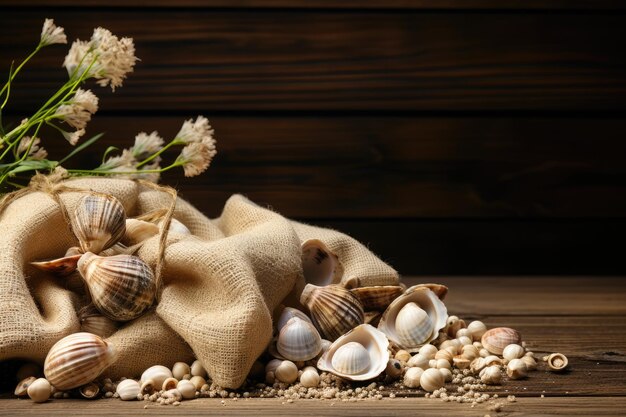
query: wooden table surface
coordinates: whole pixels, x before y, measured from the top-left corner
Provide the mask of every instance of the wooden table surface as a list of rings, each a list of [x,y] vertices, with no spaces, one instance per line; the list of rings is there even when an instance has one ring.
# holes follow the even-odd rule
[[[506,325],[518,329],[530,349],[536,353],[559,352],[566,354],[570,360],[569,372],[561,374],[548,373],[542,365],[525,380],[507,381],[493,390],[503,397],[514,394],[517,401],[506,404],[500,412],[490,411],[484,403],[473,408],[469,405],[424,398],[423,391],[402,392],[395,398],[349,402],[329,400],[298,400],[290,404],[278,399],[219,399],[201,399],[183,402],[180,406],[161,406],[151,403],[110,400],[87,401],[73,400],[56,400],[43,404],[35,404],[28,400],[0,398],[0,415],[78,416],[111,415],[249,415],[259,416],[298,415],[308,416],[345,415],[351,416],[374,415],[409,416],[451,415],[466,416],[533,416],[556,415],[622,416],[626,414],[626,281],[622,278],[572,277],[442,278],[432,279],[405,278],[406,284],[436,281],[448,285],[450,289],[446,302],[449,312],[467,320],[481,319],[490,327]]]

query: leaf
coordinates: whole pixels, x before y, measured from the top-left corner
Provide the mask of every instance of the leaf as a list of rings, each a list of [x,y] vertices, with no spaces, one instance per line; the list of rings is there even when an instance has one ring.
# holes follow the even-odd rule
[[[114,146],[109,146],[104,153],[102,158],[101,165],[104,164],[105,160],[109,153],[120,149]]]
[[[52,168],[56,163],[55,161],[43,160],[27,160],[20,163],[17,167],[10,171],[9,170],[8,176],[13,176],[18,173],[36,170],[48,170]]]
[[[75,155],[94,143],[101,138],[104,134],[104,132],[102,132],[92,137],[81,144],[75,148],[66,156],[57,163],[60,165],[62,164],[71,158]]]

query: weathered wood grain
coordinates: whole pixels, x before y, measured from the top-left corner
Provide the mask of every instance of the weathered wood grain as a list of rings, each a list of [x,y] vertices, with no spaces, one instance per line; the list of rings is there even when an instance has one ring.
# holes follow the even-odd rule
[[[117,34],[134,37],[141,60],[123,89],[114,95],[104,94],[110,107],[122,111],[134,111],[263,110],[343,111],[348,110],[462,111],[467,110],[621,110],[626,104],[626,59],[620,51],[626,34],[623,15],[616,13],[472,13],[471,18],[462,13],[393,11],[378,13],[351,11],[300,11],[191,10],[169,9],[111,11],[107,9],[95,13],[69,8],[55,17],[72,38],[89,38],[93,27],[105,26]],[[0,66],[7,68],[12,58],[19,58],[37,39],[41,22],[52,13],[47,9],[6,9],[0,29]],[[62,81],[66,75],[60,67],[64,48],[52,48],[43,53],[15,89],[20,108],[31,107],[50,91],[51,81]]]
[[[47,416],[67,416],[69,412],[74,417],[99,415],[116,416],[139,415],[162,416],[205,416],[210,415],[250,417],[250,415],[271,417],[300,415],[305,416],[402,416],[413,417],[417,414],[421,416],[435,416],[448,415],[474,417],[490,414],[515,417],[530,416],[612,416],[621,417],[626,406],[626,397],[576,397],[536,398],[518,398],[516,402],[505,404],[501,413],[489,411],[487,404],[473,408],[466,404],[456,404],[434,399],[418,398],[403,399],[399,398],[356,402],[301,400],[292,403],[271,399],[226,400],[222,406],[220,399],[206,399],[184,402],[178,407],[149,405],[146,410],[143,403],[108,400],[89,402],[74,400],[65,400],[42,404],[33,404],[27,400],[0,400],[0,415]]]
[[[304,0],[297,1],[291,0],[153,0],[148,4],[141,0],[55,0],[52,4],[51,0],[2,0],[0,4],[16,7],[41,6],[88,7],[182,7],[205,8],[209,7],[222,8],[285,8],[308,9],[328,8],[381,9],[434,9],[465,10],[469,9],[506,10],[532,10],[539,9],[576,10],[622,10],[626,7],[620,0],[528,0],[522,1],[514,0],[370,0],[366,2],[355,0],[316,0],[312,1]]]

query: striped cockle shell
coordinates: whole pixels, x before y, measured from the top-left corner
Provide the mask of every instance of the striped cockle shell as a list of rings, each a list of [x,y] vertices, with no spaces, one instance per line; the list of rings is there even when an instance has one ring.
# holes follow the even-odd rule
[[[439,331],[446,326],[447,318],[447,308],[434,292],[424,286],[414,286],[404,291],[406,292],[394,300],[385,311],[378,325],[378,329],[385,333],[390,341],[402,349],[412,352],[417,352],[421,346],[434,340],[438,337]]]
[[[66,390],[78,387],[93,381],[109,366],[114,362],[116,356],[113,347],[97,335],[84,332],[72,334],[61,339],[50,349],[44,363],[44,373],[47,380],[59,390]]]
[[[159,228],[156,224],[141,220],[137,219],[126,219],[125,233],[124,236],[123,241],[129,245],[133,245],[144,241],[158,234],[159,232]]]
[[[119,255],[107,257],[101,257],[89,252],[83,255],[78,264],[78,269],[87,285],[94,305],[105,315],[114,321],[129,321],[139,316],[152,305],[156,294],[156,288],[154,276],[150,267],[138,257],[130,255]]]
[[[519,332],[511,328],[503,327],[499,327],[488,330],[484,333],[481,339],[481,342],[484,348],[496,355],[502,355],[504,348],[511,344],[521,344],[521,336]]]
[[[92,303],[79,310],[78,315],[81,327],[80,326],[81,331],[95,334],[103,338],[109,337],[111,335],[118,329],[117,323],[109,318],[103,315]]]
[[[313,323],[325,338],[332,341],[364,322],[364,312],[360,301],[347,289],[339,285],[330,285],[323,287],[319,287],[312,284],[307,284],[302,293],[300,301],[304,305],[309,309],[310,315]]]
[[[320,370],[329,372],[348,380],[359,381],[369,380],[378,376],[386,369],[389,359],[389,342],[385,334],[379,331],[369,324],[362,324],[337,339],[318,361],[317,366]],[[368,357],[365,358],[365,351]]]
[[[435,283],[428,283],[424,284],[418,284],[413,287],[424,287],[429,289],[435,293],[440,300],[443,300],[447,294],[448,290],[448,287],[444,285]]]
[[[305,361],[314,358],[322,350],[321,338],[316,328],[308,321],[303,320],[297,317],[293,317],[281,329],[277,339],[276,348],[283,357],[292,361]]]
[[[72,221],[73,230],[80,243],[81,249],[85,252],[99,253],[103,250],[112,246],[124,236],[126,223],[126,217],[124,209],[121,203],[114,197],[110,195],[93,193],[86,196],[81,199],[76,207]]]
[[[390,303],[404,292],[403,288],[399,286],[368,286],[366,287],[358,287],[350,290],[361,302],[365,311],[377,310],[384,311]]]
[[[279,332],[290,319],[296,317],[309,322],[312,323],[310,318],[303,312],[297,309],[290,307],[284,307],[280,314],[276,324],[276,327]]]
[[[343,267],[335,254],[330,251],[323,242],[317,239],[309,239],[302,244],[302,263],[304,276],[307,283],[322,286],[333,284],[337,284],[341,281],[343,274]]]

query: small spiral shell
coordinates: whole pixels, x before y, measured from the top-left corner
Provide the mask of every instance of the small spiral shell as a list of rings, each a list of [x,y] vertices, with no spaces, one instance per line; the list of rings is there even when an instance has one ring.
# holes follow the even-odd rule
[[[93,193],[83,197],[79,202],[74,212],[73,225],[73,230],[80,243],[81,249],[85,252],[99,253],[103,250],[112,246],[124,236],[126,224],[126,217],[124,209],[122,205],[115,197],[109,195]]]
[[[58,341],[50,350],[45,360],[44,367],[44,373],[47,380],[59,390],[66,390],[78,387],[94,380],[115,360],[115,352],[112,346],[96,335],[84,332],[80,332],[65,337]]]
[[[101,257],[89,252],[83,255],[78,264],[78,269],[87,284],[94,305],[105,315],[114,321],[127,321],[136,318],[152,305],[156,294],[156,288],[154,276],[150,267],[138,257],[130,255],[119,255],[107,257]]]
[[[81,331],[95,334],[103,338],[109,337],[111,335],[117,330],[118,326],[116,322],[101,314],[99,310],[92,303],[80,309],[78,315],[81,326]]]

